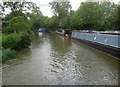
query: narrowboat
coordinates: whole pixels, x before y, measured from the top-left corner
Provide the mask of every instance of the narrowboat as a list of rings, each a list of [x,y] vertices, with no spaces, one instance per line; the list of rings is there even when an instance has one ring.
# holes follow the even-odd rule
[[[73,30],[72,33],[71,37],[73,38],[71,39],[77,40],[94,48],[104,52],[110,55],[114,56],[118,59],[120,59],[120,32],[118,31],[90,31],[90,32],[86,30]]]
[[[39,32],[46,33],[50,33],[50,30],[46,28],[41,28],[40,27]]]
[[[57,32],[56,33],[65,37],[69,37],[70,39],[71,35],[71,31],[68,29],[59,29],[55,31]]]

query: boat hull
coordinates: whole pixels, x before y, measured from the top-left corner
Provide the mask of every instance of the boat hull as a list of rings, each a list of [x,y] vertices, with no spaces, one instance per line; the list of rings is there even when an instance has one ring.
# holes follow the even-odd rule
[[[71,36],[72,38],[73,39],[81,42],[88,45],[89,46],[90,46],[101,51],[116,57],[118,59],[120,59],[120,53],[119,55],[120,51],[120,47],[119,46],[120,44],[119,39],[120,41],[120,36],[119,35],[115,35],[103,34],[87,33],[80,32],[76,31],[73,31]]]

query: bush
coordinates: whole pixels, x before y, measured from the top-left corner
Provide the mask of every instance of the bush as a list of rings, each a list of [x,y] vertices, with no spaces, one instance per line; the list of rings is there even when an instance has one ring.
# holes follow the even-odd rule
[[[18,50],[24,48],[29,47],[31,42],[31,37],[29,33],[27,32],[29,31],[25,31],[25,32],[16,33],[8,35],[4,34],[3,33],[2,38],[3,36],[2,41],[3,53],[1,54],[0,55],[2,55],[2,58],[1,57],[0,60],[1,58],[3,62],[4,61],[7,60],[12,57],[13,57],[13,56],[15,52],[15,50]]]
[[[4,49],[8,48],[17,50],[14,48],[18,46],[17,45],[21,40],[21,35],[19,34],[15,34],[17,33],[8,35],[3,34],[2,37],[2,46]]]
[[[20,47],[23,48],[29,47],[32,39],[31,38],[30,34],[26,31],[27,32],[22,32],[21,35],[21,40],[19,44]]]
[[[33,33],[29,31],[30,32],[26,31],[25,32],[15,33],[9,35],[3,34],[2,37],[2,47],[5,49],[9,48],[15,50],[17,50],[23,48],[29,47],[31,42],[31,35],[28,33]]]
[[[14,18],[10,20],[9,25],[3,30],[2,41],[2,46],[4,50],[3,51],[3,56],[2,54],[3,60],[3,61],[9,59],[11,56],[12,58],[12,56],[15,51],[20,49],[29,47],[32,39],[30,38],[33,36],[33,32],[31,31],[29,27],[26,23],[23,17],[19,16],[18,17],[14,17]]]
[[[5,48],[2,52],[2,60],[3,62],[9,59],[14,56],[15,52],[14,50],[6,49]]]

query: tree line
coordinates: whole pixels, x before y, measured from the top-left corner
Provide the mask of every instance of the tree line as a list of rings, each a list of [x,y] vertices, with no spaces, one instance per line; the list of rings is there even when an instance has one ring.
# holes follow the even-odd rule
[[[71,6],[70,3],[65,3],[59,2],[57,3],[54,2],[50,3],[52,10],[53,8],[54,15],[54,19],[58,20],[58,26],[56,27],[64,28],[68,28],[72,30],[76,29],[87,30],[95,30],[100,31],[103,30],[101,31],[109,30],[107,31],[112,30],[120,30],[119,26],[120,22],[119,17],[119,5],[112,2],[82,2],[80,6],[77,10],[71,10]]]
[[[118,10],[118,5],[114,3],[108,2],[86,2],[82,3],[77,11],[75,11],[72,13],[71,24],[73,28],[75,27],[77,28],[91,30],[109,30],[107,31],[112,30],[120,30],[118,24],[119,23],[118,16],[119,18],[118,13],[119,15]]]
[[[31,2],[26,2],[23,0],[19,2],[7,2],[3,3],[3,12],[7,8],[11,9],[11,13],[10,13],[3,18],[3,20],[8,22],[10,20],[15,17],[20,16],[26,18],[29,22],[28,26],[29,25],[31,29],[39,29],[40,27],[43,28],[49,28],[50,30],[54,30],[60,28],[77,29],[94,30],[119,30],[119,25],[118,27],[119,21],[119,5],[112,2],[82,2],[79,8],[77,10],[73,11],[71,5],[69,1],[67,2],[61,2],[58,0],[59,2],[56,2],[53,0],[53,2],[50,2],[49,5],[53,11],[53,13],[54,15],[50,18],[46,16],[44,16],[40,10],[40,9],[35,3]],[[36,31],[38,30],[33,30]]]

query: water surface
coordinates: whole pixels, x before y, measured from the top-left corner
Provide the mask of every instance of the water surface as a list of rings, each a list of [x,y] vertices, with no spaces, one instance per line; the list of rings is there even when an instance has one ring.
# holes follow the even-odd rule
[[[94,49],[79,42],[74,41],[70,39],[64,38],[58,35],[54,34],[40,34],[40,36],[34,39],[30,48],[25,49],[17,53],[15,57],[10,60],[3,63],[3,71],[2,75],[3,79],[3,85],[117,85],[118,83],[118,64],[119,64],[117,60],[111,56],[105,54]]]

